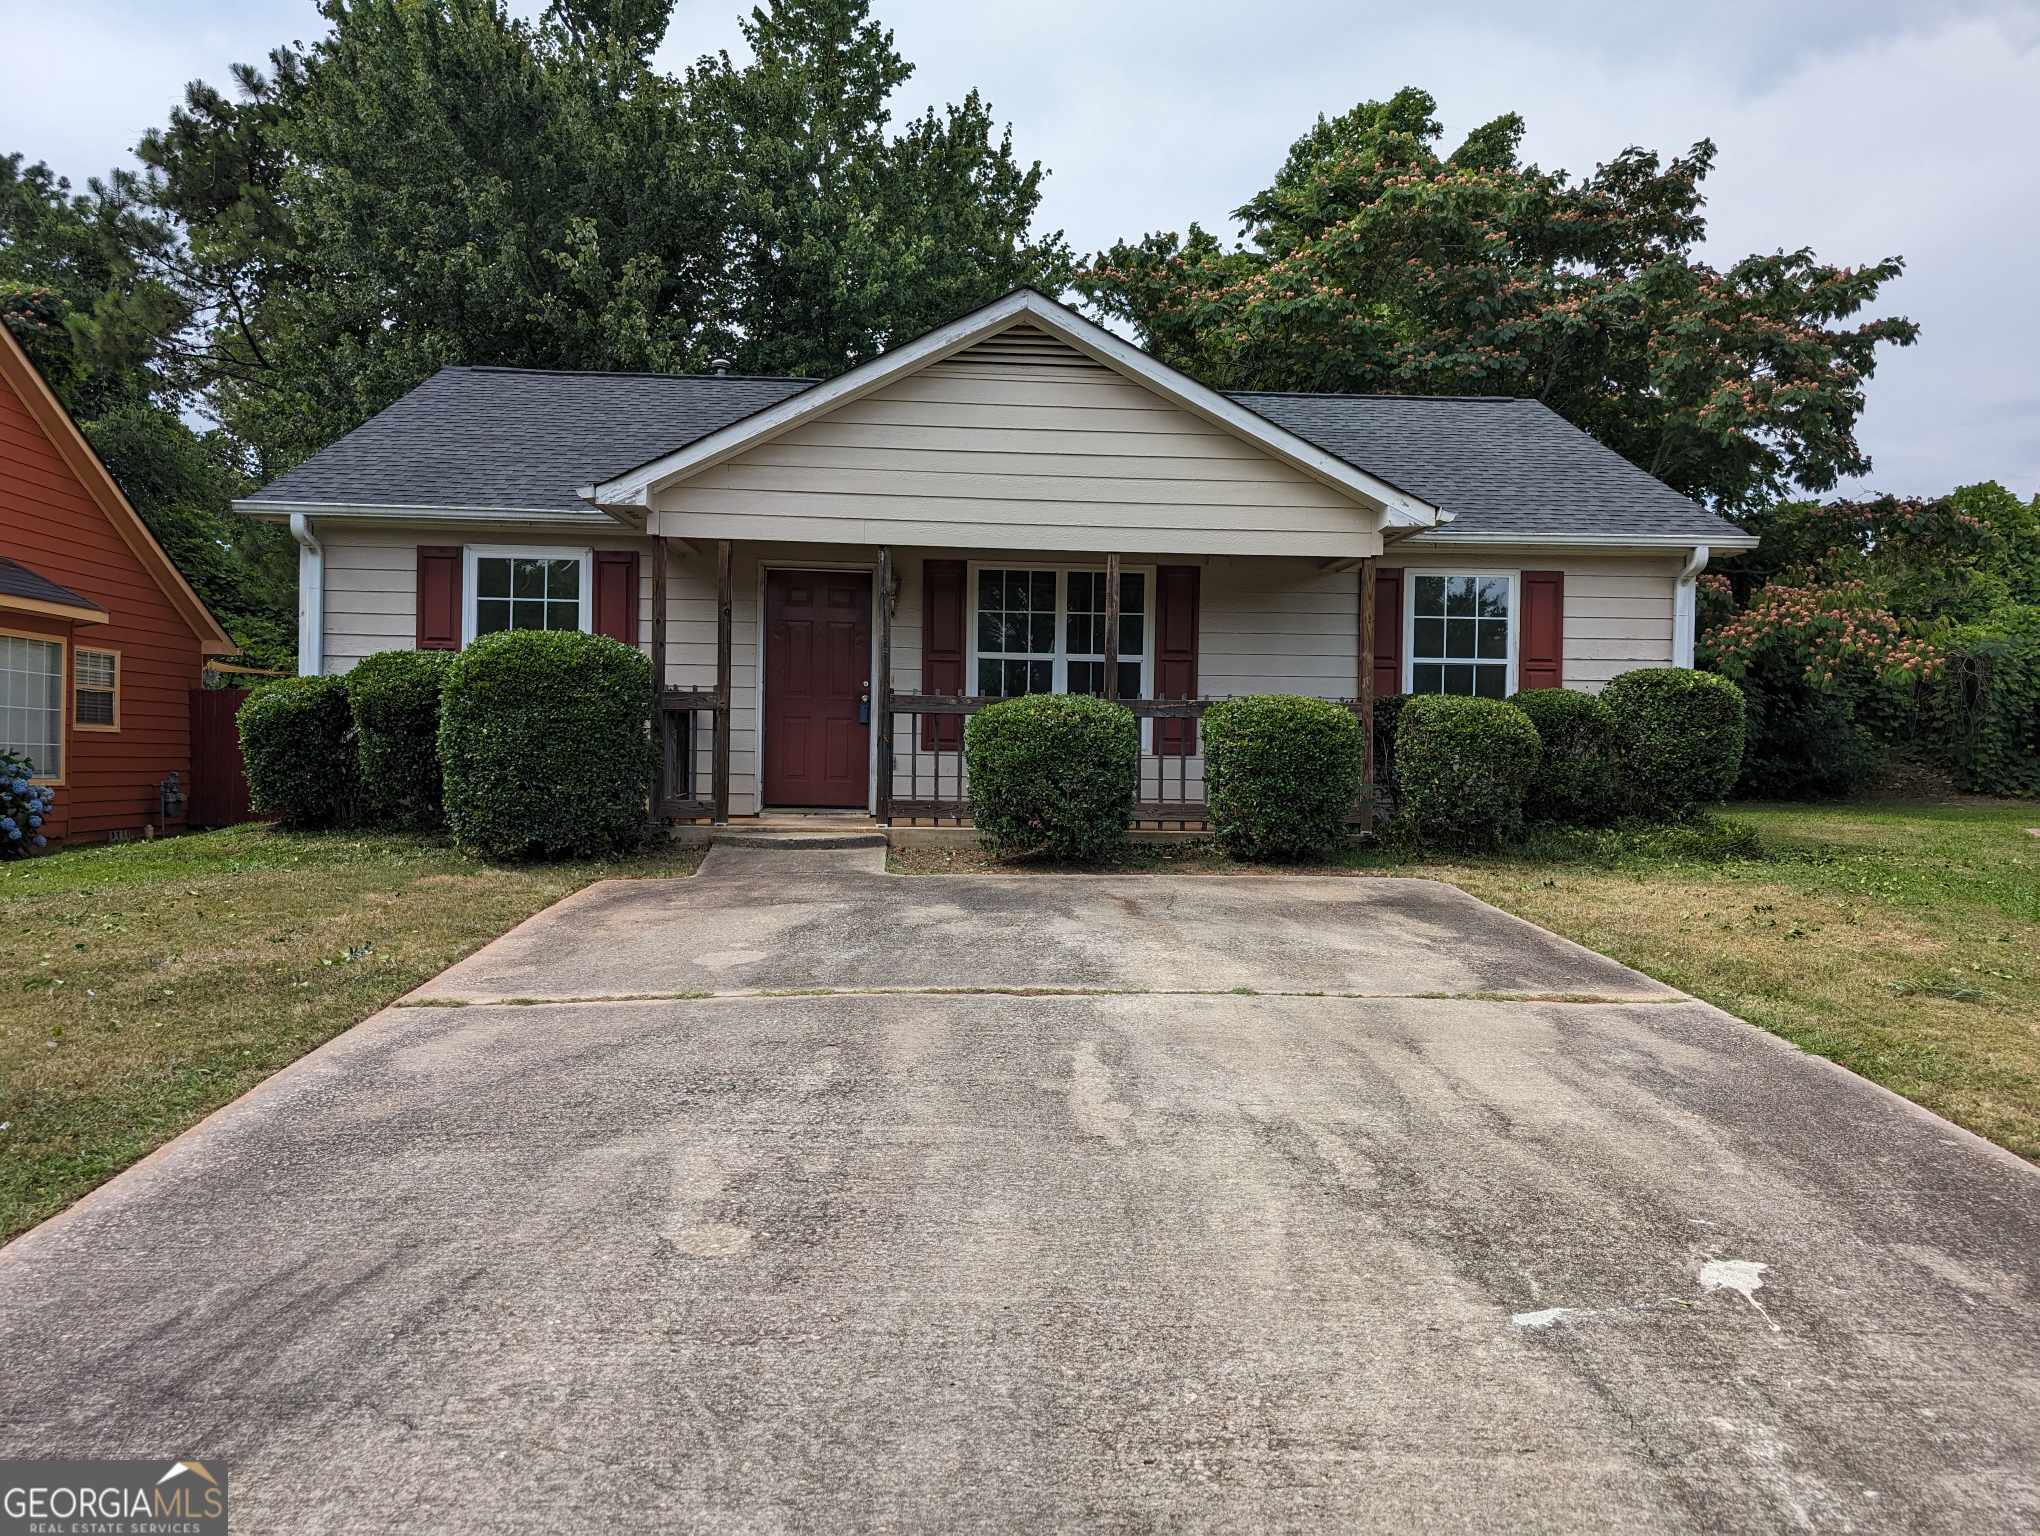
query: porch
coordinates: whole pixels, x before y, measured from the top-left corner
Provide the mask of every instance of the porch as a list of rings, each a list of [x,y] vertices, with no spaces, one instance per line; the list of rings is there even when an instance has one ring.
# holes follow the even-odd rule
[[[1155,555],[984,552],[925,547],[797,545],[652,537],[649,603],[662,762],[655,815],[665,822],[747,826],[792,811],[864,812],[881,827],[966,827],[970,803],[962,740],[967,718],[1014,691],[1089,691],[1124,704],[1142,724],[1137,828],[1194,831],[1207,825],[1199,720],[1218,698],[1254,691],[1309,691],[1347,705],[1361,719],[1366,772],[1353,820],[1372,820],[1372,711],[1377,679],[1376,557],[1279,561],[1247,555],[1230,560],[1234,593],[1240,568],[1255,567],[1261,606],[1277,616],[1243,621],[1272,627],[1234,648],[1277,652],[1223,661],[1222,687],[1206,688],[1198,582],[1214,562],[1178,565]],[[1055,581],[1053,606],[1033,616],[1055,626],[1050,653],[1021,666],[1020,688],[981,692],[999,659],[977,645],[981,623],[996,627],[975,599],[987,577],[1024,570]],[[805,784],[788,759],[827,759],[825,799],[785,786]],[[1287,640],[1299,609],[1309,610],[1310,635]],[[825,625],[814,609],[823,595],[843,609]],[[1064,643],[1081,631],[1096,637],[1092,649]]]

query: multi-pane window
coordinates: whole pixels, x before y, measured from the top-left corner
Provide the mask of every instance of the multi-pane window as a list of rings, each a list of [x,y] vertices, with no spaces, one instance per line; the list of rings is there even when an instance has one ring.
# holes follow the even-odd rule
[[[976,691],[981,695],[1003,697],[1055,691],[1057,576],[1055,571],[988,568],[978,571],[976,634],[977,666]]]
[[[976,571],[974,628],[976,693],[997,697],[1046,692],[1103,693],[1106,630],[1105,573],[1101,570],[1052,570],[985,567]],[[1118,696],[1128,698],[1144,697],[1148,647],[1148,572],[1121,571]]]
[[[117,652],[79,648],[74,656],[74,723],[80,728],[110,730],[118,727],[117,701],[119,657]]]
[[[1509,694],[1511,599],[1511,580],[1503,575],[1418,575],[1413,578],[1410,656],[1410,691],[1504,698]]]
[[[475,634],[519,629],[575,630],[582,627],[585,574],[583,560],[574,556],[557,558],[483,554],[475,557]]]
[[[64,731],[64,644],[15,635],[0,635],[0,748],[27,757],[39,778],[61,778]]]
[[[1067,611],[1064,629],[1067,664],[1067,692],[1102,694],[1104,674],[1106,577],[1103,571],[1069,571],[1067,578]],[[1141,698],[1143,662],[1146,652],[1145,575],[1137,572],[1121,572],[1117,696],[1121,698]]]

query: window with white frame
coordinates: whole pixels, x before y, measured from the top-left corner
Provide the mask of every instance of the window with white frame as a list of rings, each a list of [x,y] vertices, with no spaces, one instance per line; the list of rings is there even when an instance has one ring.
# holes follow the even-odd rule
[[[78,728],[89,730],[117,730],[119,724],[118,691],[120,658],[117,652],[79,647],[75,653],[73,667],[73,721]]]
[[[61,779],[63,767],[65,669],[65,648],[62,642],[0,633],[0,749],[27,757],[38,778]]]
[[[1506,573],[1413,573],[1410,580],[1409,691],[1504,698],[1509,694],[1513,658],[1514,578]]]
[[[468,641],[485,634],[516,629],[590,630],[592,598],[591,553],[542,548],[518,549],[470,546],[467,550],[465,636]]]
[[[976,569],[974,584],[972,677],[976,693],[997,698],[1048,692],[1099,693],[1103,692],[1105,637],[1105,572],[1101,570],[987,566]],[[1122,698],[1146,697],[1150,663],[1147,600],[1150,572],[1121,570],[1118,696]]]

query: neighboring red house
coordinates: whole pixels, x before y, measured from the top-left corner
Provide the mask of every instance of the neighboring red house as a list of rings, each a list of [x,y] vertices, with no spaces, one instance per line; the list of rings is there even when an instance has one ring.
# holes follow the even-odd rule
[[[0,326],[0,748],[25,754],[57,789],[53,816],[43,829],[52,843],[98,841],[124,834],[181,830],[182,815],[164,826],[158,785],[173,771],[187,796],[191,786],[190,691],[201,686],[204,657],[238,651],[138,516],[13,337]]]

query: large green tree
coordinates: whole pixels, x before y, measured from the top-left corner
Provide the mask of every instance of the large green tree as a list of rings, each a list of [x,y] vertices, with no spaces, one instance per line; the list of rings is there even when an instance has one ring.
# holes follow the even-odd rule
[[[177,233],[135,177],[119,174],[77,193],[45,166],[0,156],[0,316],[84,432],[142,518],[233,637],[255,663],[287,663],[294,649],[294,558],[287,534],[231,516],[228,502],[247,487],[246,464],[227,433],[194,427],[180,411],[192,399],[189,349],[205,302]]]
[[[890,134],[890,98],[913,74],[888,31],[870,19],[867,0],[775,0],[742,23],[753,58],[740,68],[726,54],[701,61],[689,76],[689,100],[712,129],[717,159],[736,170],[719,339],[745,371],[831,375],[1013,289],[1028,285],[1059,293],[1068,283],[1072,259],[1060,231],[1037,239],[1030,233],[1045,172],[1015,160],[1010,130],[996,138],[990,109],[975,91],[938,113],[934,108]]]
[[[237,69],[233,96],[200,84],[142,148],[164,205],[187,231],[206,338],[194,361],[213,406],[270,475],[301,459],[447,363],[687,371],[726,355],[748,370],[830,374],[1022,282],[1060,288],[1070,264],[1060,236],[1030,237],[1042,172],[1019,165],[977,95],[889,134],[889,99],[911,72],[860,0],[776,0],[745,23],[755,58],[741,66],[716,55],[676,79],[650,63],[668,21],[669,0],[558,0],[535,22],[512,17],[497,0],[324,0],[327,33],[303,48],[275,51],[264,70]]]
[[[1720,270],[1695,256],[1705,233],[1701,187],[1716,154],[1708,141],[1669,161],[1632,147],[1581,179],[1521,163],[1522,120],[1513,113],[1482,126],[1446,155],[1432,96],[1411,88],[1317,124],[1294,145],[1272,184],[1236,211],[1248,238],[1229,247],[1202,227],[1115,244],[1078,273],[1077,286],[1103,315],[1123,319],[1162,358],[1220,387],[1435,394],[1490,393],[1537,398],[1676,488],[1736,513],[1798,488],[1821,490],[1870,468],[1854,432],[1879,343],[1910,344],[1917,328],[1901,317],[1853,321],[1902,268],[1897,257],[1856,268],[1826,264],[1804,249],[1749,256]]]

